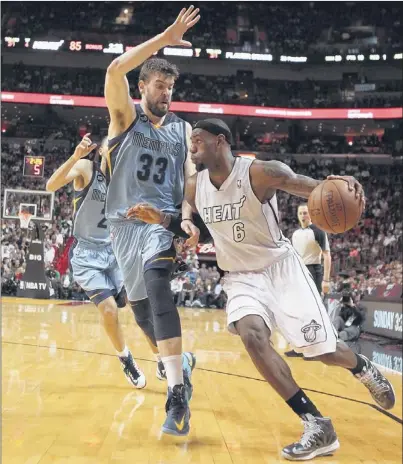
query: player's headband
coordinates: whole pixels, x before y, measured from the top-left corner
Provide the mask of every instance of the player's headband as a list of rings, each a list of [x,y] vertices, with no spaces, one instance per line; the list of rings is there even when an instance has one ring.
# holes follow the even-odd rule
[[[232,135],[229,129],[227,129],[218,124],[215,123],[214,120],[201,120],[203,121],[199,121],[195,124],[194,129],[198,128],[206,131],[212,134],[217,136],[221,134],[225,136],[226,141],[231,145],[232,143]]]

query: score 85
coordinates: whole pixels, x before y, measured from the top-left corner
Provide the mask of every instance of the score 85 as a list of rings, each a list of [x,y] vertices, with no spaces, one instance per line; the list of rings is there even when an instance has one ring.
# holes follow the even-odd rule
[[[71,51],[81,51],[82,49],[82,42],[80,41],[71,41],[69,45],[70,52]]]

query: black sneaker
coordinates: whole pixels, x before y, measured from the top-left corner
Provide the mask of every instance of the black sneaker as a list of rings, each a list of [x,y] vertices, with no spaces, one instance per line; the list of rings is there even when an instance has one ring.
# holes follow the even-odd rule
[[[306,414],[303,419],[304,432],[299,442],[296,442],[282,449],[282,456],[289,460],[296,461],[310,460],[318,456],[325,456],[331,454],[340,447],[338,439],[330,419],[315,417],[310,414]]]
[[[361,373],[355,374],[355,377],[360,380],[360,382],[364,384],[370,392],[373,398],[383,409],[387,410],[393,408],[395,404],[395,393],[392,385],[382,374],[379,370],[369,359],[364,356],[359,354],[360,357],[365,360],[365,365]]]
[[[166,375],[166,371],[164,365],[162,361],[158,361],[157,365],[156,374],[157,378],[160,380],[165,380],[167,379]]]
[[[298,353],[293,350],[286,352],[283,354],[288,357],[303,357],[303,354],[302,353]]]
[[[141,389],[146,386],[146,379],[144,373],[140,369],[137,364],[134,360],[130,351],[128,357],[118,357],[123,367],[123,371],[126,377],[130,384],[134,385],[136,388]]]
[[[165,408],[167,415],[166,419],[162,427],[162,432],[167,434],[179,436],[183,436],[188,434],[190,430],[190,410],[188,404],[187,395],[184,384],[177,385],[172,388],[168,388],[168,397]]]

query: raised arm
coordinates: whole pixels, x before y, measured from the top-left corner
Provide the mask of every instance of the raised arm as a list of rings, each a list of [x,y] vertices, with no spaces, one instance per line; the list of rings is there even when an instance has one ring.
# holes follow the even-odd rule
[[[188,9],[182,9],[175,22],[162,33],[142,44],[126,52],[112,61],[107,70],[105,82],[105,97],[111,120],[108,136],[112,138],[120,134],[126,130],[134,120],[136,115],[134,106],[129,91],[129,85],[126,74],[139,66],[156,52],[166,46],[173,45],[190,47],[192,43],[182,40],[184,33],[191,27],[199,21],[200,16],[197,16],[199,10],[192,6]]]
[[[88,132],[84,137],[68,160],[59,167],[48,180],[46,186],[47,191],[55,192],[65,185],[74,180],[76,188],[80,189],[85,187],[90,181],[92,173],[92,163],[88,160],[82,159],[98,146],[90,140]]]
[[[281,162],[272,160],[274,161],[255,161],[251,168],[252,185],[260,200],[264,201],[271,198],[276,190],[281,190],[296,196],[304,198],[308,198],[311,193],[322,181],[316,180],[306,176],[297,174],[287,165]],[[337,178],[347,181],[350,190],[355,190],[356,196],[361,198],[364,203],[364,193],[361,185],[354,177],[348,176],[338,176]]]

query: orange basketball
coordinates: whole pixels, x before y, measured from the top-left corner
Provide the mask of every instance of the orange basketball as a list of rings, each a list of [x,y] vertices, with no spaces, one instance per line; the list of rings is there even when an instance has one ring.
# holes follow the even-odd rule
[[[349,230],[357,224],[362,214],[363,208],[359,198],[355,198],[355,191],[349,191],[347,182],[339,179],[337,180],[327,180],[319,184],[312,192],[308,200],[308,208],[312,223],[321,229],[326,232],[335,234],[342,233]]]

